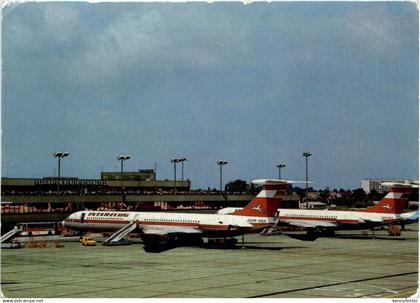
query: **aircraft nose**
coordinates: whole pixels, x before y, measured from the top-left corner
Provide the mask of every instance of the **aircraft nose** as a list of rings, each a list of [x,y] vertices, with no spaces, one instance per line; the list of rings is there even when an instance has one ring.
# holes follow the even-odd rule
[[[65,227],[66,227],[66,223],[70,220],[71,216],[70,214],[69,216],[65,218],[62,222],[62,226]]]

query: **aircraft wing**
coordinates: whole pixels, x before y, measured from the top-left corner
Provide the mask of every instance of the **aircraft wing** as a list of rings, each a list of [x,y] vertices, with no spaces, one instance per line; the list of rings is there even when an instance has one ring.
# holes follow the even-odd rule
[[[413,212],[403,213],[400,215],[401,221],[406,222],[415,222],[419,220],[419,211],[415,211]]]
[[[319,220],[289,220],[286,222],[290,225],[298,227],[309,228],[317,228],[321,227],[326,228],[330,228],[337,227],[337,225],[333,223]]]
[[[143,233],[143,235],[157,235],[161,236],[173,234],[182,235],[180,234],[188,235],[192,235],[190,236],[202,234],[207,229],[204,227],[200,227],[196,228],[183,226],[149,226],[139,226]],[[229,230],[246,230],[250,229],[254,227],[253,225],[248,223],[249,224],[233,225],[230,226]]]
[[[202,233],[201,230],[192,228],[193,227],[175,226],[152,226],[154,227],[146,226],[144,227],[140,226],[140,228],[143,232],[143,234],[154,235],[158,235],[179,234],[198,234]]]
[[[382,219],[377,219],[373,218],[367,219],[359,218],[359,223],[365,223],[380,224],[384,222]]]

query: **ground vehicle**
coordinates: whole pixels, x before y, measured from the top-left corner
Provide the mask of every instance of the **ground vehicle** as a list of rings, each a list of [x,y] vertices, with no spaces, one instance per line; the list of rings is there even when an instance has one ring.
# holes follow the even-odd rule
[[[2,243],[1,244],[1,248],[21,248],[22,246],[20,242],[15,240],[10,241],[12,242]]]
[[[82,236],[80,239],[80,243],[81,241],[82,245],[87,246],[94,246],[96,245],[96,241],[94,240],[89,236]]]
[[[390,226],[389,226],[388,230],[388,234],[391,236],[400,236],[401,234],[401,227],[397,225],[392,225]]]
[[[60,234],[63,228],[61,222],[31,222],[27,223],[19,223],[19,224],[22,228],[21,236],[40,236],[55,235]]]

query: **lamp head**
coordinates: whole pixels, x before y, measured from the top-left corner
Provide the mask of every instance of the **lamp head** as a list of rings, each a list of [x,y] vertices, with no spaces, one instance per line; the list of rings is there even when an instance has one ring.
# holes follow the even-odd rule
[[[124,161],[129,159],[132,157],[129,155],[119,155],[117,159],[119,160],[123,160]]]
[[[52,155],[57,158],[57,157],[62,158],[67,157],[69,154],[69,152],[56,152]]]

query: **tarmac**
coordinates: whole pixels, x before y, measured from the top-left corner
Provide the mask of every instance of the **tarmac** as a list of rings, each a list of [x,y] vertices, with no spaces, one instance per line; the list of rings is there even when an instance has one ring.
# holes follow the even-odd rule
[[[4,296],[11,298],[228,298],[382,298],[406,298],[415,294],[418,287],[418,224],[406,226],[412,231],[403,231],[402,237],[387,237],[385,231],[374,232],[379,238],[352,238],[348,231],[345,238],[321,238],[313,242],[302,241],[282,235],[262,236],[257,234],[245,235],[245,248],[231,249],[209,249],[197,247],[180,247],[161,253],[145,253],[140,242],[132,245],[105,247],[98,242],[96,246],[90,247],[81,246],[77,238],[57,238],[46,241],[46,248],[1,249],[1,289]],[[359,237],[362,232],[357,230]]]

